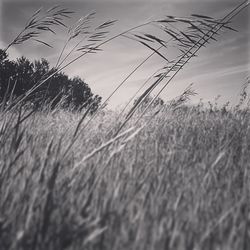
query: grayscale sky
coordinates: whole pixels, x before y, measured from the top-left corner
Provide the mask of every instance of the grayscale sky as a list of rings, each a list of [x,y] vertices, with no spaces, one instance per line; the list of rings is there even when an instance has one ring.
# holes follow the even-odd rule
[[[51,0],[0,0],[0,47],[5,47],[18,33],[35,10],[41,7],[47,8],[58,4],[77,12],[65,23],[69,25],[94,9],[97,13],[95,22],[100,23],[106,20],[117,19],[118,21],[111,29],[111,33],[115,34],[151,19],[162,17],[166,15],[185,16],[192,14],[202,14],[217,18],[222,17],[243,0],[80,0],[59,0],[55,1]],[[198,94],[192,101],[197,102],[201,98],[205,101],[213,101],[217,95],[221,95],[220,101],[236,103],[241,86],[249,75],[250,67],[250,33],[249,24],[250,6],[238,16],[234,19],[231,26],[240,32],[225,31],[218,38],[218,42],[213,42],[201,50],[198,57],[192,59],[189,64],[185,67],[166,89],[162,96],[166,100],[179,95],[190,83],[194,83],[194,88]],[[118,84],[151,52],[144,47],[125,38],[119,38],[104,46],[102,52],[82,58],[64,71],[71,76],[79,76],[85,80],[96,94],[107,97]],[[57,58],[66,38],[67,30],[60,28],[56,35],[46,34],[42,36],[43,40],[51,44],[53,49],[29,42],[23,45],[13,47],[9,52],[11,59],[23,55],[32,60],[43,57],[49,60],[52,66],[56,63]],[[119,106],[126,102],[152,73],[164,63],[156,54],[144,67],[140,69],[110,101],[112,107]]]

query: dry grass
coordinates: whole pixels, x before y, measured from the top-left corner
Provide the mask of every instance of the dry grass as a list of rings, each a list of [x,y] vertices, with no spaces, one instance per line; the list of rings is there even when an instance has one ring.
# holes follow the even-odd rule
[[[116,113],[98,115],[88,131],[83,133],[79,132],[76,140],[69,150],[68,147],[80,119],[78,115],[58,110],[55,114],[47,113],[33,114],[20,124],[17,114],[5,113],[1,122],[0,177],[0,246],[4,249],[146,249],[248,249],[250,241],[249,225],[250,221],[250,174],[249,155],[250,141],[249,110],[242,112],[232,110],[227,112],[213,112],[200,107],[183,107],[172,111],[164,111],[165,115],[159,115],[142,130],[138,131],[130,130],[114,139],[111,131],[115,130]],[[145,123],[146,118],[140,122]]]
[[[112,37],[106,38],[108,33],[105,29],[112,25],[115,21],[106,21],[89,31],[89,26],[94,13],[80,19],[69,29],[68,36],[58,58],[55,72],[59,72],[88,53],[98,52],[103,45],[118,37],[124,36],[134,39],[153,52],[129,74],[117,87],[94,116],[89,117],[88,112],[81,114],[59,109],[36,112],[21,106],[22,101],[46,81],[53,77],[54,72],[36,85],[21,98],[7,100],[7,93],[1,105],[0,136],[0,249],[12,250],[99,249],[132,249],[136,250],[159,249],[193,249],[198,250],[223,249],[227,250],[250,249],[250,129],[249,122],[250,114],[249,105],[243,109],[248,100],[247,91],[249,80],[243,87],[239,104],[230,110],[227,104],[222,109],[212,106],[208,110],[201,105],[190,107],[183,105],[195,93],[190,86],[177,98],[167,106],[152,108],[152,103],[175,76],[200,49],[216,36],[220,29],[231,29],[227,23],[249,5],[249,1],[245,1],[221,20],[195,14],[186,19],[169,16],[164,19],[150,21],[124,31]],[[105,104],[122,85],[155,53],[165,59],[167,64],[149,79],[156,79],[139,98],[123,120],[121,114],[104,110]],[[36,38],[41,32],[48,31],[53,33],[51,24],[62,25],[62,17],[72,13],[55,6],[44,14],[51,16],[48,23],[39,18],[41,11],[36,12],[25,28],[8,47]],[[171,39],[181,52],[173,61],[169,62],[162,50],[169,43],[151,34],[131,33],[146,25],[158,25]],[[161,82],[161,88],[145,108],[139,109],[142,103]],[[80,55],[69,61],[69,56],[78,51]],[[186,25],[189,32],[179,28],[180,23]],[[174,30],[169,28],[178,23]],[[75,45],[69,45],[76,38]],[[130,101],[137,96],[138,91]],[[66,52],[68,45],[70,50]]]

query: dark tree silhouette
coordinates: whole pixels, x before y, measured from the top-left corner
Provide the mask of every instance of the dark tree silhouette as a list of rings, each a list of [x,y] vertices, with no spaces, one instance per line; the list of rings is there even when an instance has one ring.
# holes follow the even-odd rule
[[[12,61],[8,60],[8,56],[5,51],[0,50],[0,100],[4,100],[3,99],[6,93],[11,91],[9,90],[14,88],[14,84],[16,76],[16,63]]]
[[[31,95],[26,98],[25,101],[37,107],[44,107],[44,105],[49,105],[53,110],[55,107],[68,108],[72,110],[81,110],[84,108],[90,108],[90,112],[93,113],[99,106],[101,102],[101,97],[93,94],[89,86],[79,77],[70,78],[64,73],[60,72],[55,74],[52,78],[33,91]],[[18,58],[15,62],[8,59],[8,55],[2,50],[0,50],[0,101],[4,101],[4,98],[12,96],[15,98],[21,97],[49,75],[55,72],[55,68],[50,68],[49,62],[45,59],[37,60],[31,62],[25,57]]]

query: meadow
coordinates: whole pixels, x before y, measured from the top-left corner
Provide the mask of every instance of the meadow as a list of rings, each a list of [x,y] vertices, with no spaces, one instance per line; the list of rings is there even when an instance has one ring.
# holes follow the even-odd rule
[[[238,105],[234,106],[225,105],[222,107],[212,104],[208,106],[201,102],[195,105],[188,105],[187,100],[195,94],[190,86],[178,98],[169,103],[153,105],[169,81],[164,82],[168,76],[171,80],[199,50],[218,33],[221,28],[230,29],[227,19],[212,20],[207,16],[193,15],[194,20],[171,17],[158,20],[159,24],[181,22],[192,26],[192,33],[177,33],[169,30],[165,31],[179,43],[182,53],[171,65],[162,69],[156,79],[136,100],[128,112],[121,115],[120,111],[110,111],[105,106],[107,99],[94,114],[89,114],[89,108],[80,112],[69,109],[43,107],[38,109],[24,103],[27,97],[47,81],[53,77],[54,73],[44,78],[26,94],[18,98],[6,95],[1,103],[0,118],[0,250],[50,250],[63,249],[110,250],[114,249],[149,250],[153,249],[186,250],[229,250],[250,249],[250,119],[249,97],[247,91],[249,80],[243,86]],[[136,36],[139,42],[161,57],[165,55],[146,43],[154,41],[164,47],[166,42],[152,35]],[[25,33],[29,26],[10,46],[25,42],[33,37],[32,33]],[[83,54],[99,50],[100,45],[81,47],[82,54],[71,62],[78,60]],[[58,60],[57,72],[63,70],[68,64],[61,66],[69,56],[63,57],[64,48]],[[82,19],[70,37],[78,36],[82,31],[86,19]],[[48,23],[37,24],[35,19],[31,22],[30,27],[45,31]],[[158,86],[162,87],[146,104],[142,104]],[[46,13],[57,11],[53,16],[69,14],[55,8]],[[102,33],[95,33],[91,39],[103,40]],[[114,24],[111,20],[97,27],[101,29]],[[201,28],[195,24],[201,20]],[[236,14],[232,11],[230,19]]]
[[[197,106],[169,110],[149,122],[146,118],[141,123],[147,122],[147,126],[134,132],[127,130],[115,139],[112,135],[116,122],[116,113],[104,114],[97,117],[97,121],[93,122],[87,132],[78,134],[74,144],[68,149],[79,120],[79,115],[59,110],[53,114],[44,112],[39,114],[33,114],[21,123],[18,114],[5,114],[1,124],[1,200],[0,237],[1,249],[221,249],[249,249],[250,237],[250,196],[250,139],[249,108],[243,112],[232,110],[225,112],[221,110],[213,111]]]

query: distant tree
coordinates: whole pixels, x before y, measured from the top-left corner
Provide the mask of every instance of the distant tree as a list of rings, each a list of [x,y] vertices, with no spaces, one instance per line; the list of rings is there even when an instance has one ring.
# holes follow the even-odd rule
[[[15,64],[15,67],[14,78],[17,82],[16,85],[14,92],[15,95],[18,96],[24,95],[28,90],[32,88],[32,79],[34,71],[34,66],[27,58],[23,57],[19,58],[18,58]]]
[[[73,110],[80,110],[84,108],[90,108],[90,112],[94,112],[99,106],[101,102],[101,97],[93,94],[89,86],[79,77],[70,78],[64,73],[61,72],[56,74],[49,80],[36,89],[25,101],[40,107],[48,103],[52,109],[59,105],[63,108],[70,108]],[[8,60],[8,55],[2,50],[0,50],[0,101],[2,101],[6,95],[9,96],[11,92],[14,97],[21,97],[40,82],[46,78],[50,74],[54,73],[55,69],[50,67],[49,63],[46,59],[36,60],[34,62],[30,62],[27,58],[23,57],[19,58],[15,61]]]
[[[16,77],[16,63],[12,61],[8,60],[8,56],[7,53],[1,50],[0,51],[0,99],[1,101],[4,97],[7,91],[14,88],[14,81]]]

